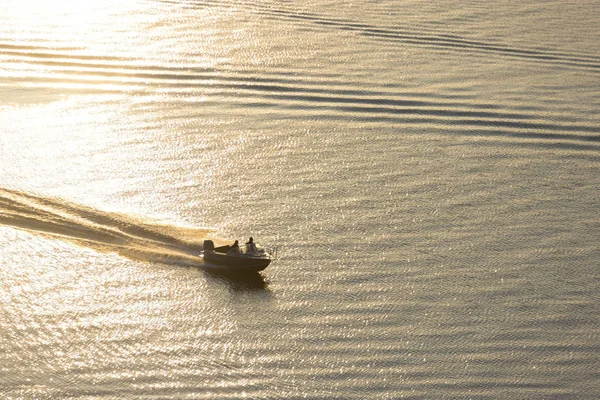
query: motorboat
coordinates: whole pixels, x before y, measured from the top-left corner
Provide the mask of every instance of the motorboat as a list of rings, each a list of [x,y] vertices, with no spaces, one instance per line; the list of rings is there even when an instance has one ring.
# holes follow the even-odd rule
[[[204,249],[200,256],[204,259],[205,263],[209,263],[208,267],[215,267],[222,270],[232,272],[256,272],[264,270],[271,262],[275,257],[276,251],[272,254],[260,245],[256,244],[238,246],[232,245],[226,245],[215,247],[213,240],[204,240]]]

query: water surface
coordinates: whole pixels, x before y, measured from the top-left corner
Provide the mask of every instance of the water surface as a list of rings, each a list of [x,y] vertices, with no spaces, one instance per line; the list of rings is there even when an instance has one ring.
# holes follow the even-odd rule
[[[8,399],[231,398],[595,399],[600,389],[599,215],[600,159],[600,63],[597,4],[593,1],[513,3],[386,1],[373,2],[193,1],[105,1],[80,4],[4,1],[0,10],[0,395]],[[251,235],[264,244],[280,246],[280,258],[260,275],[242,279],[209,274],[198,257],[203,239],[244,240]]]

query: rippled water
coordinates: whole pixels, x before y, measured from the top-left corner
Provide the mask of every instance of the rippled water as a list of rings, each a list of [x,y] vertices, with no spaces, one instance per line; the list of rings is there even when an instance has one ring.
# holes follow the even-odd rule
[[[0,4],[0,398],[166,398],[595,399],[600,391],[600,323],[599,278],[600,96],[599,9],[596,1],[561,2],[381,1],[375,2],[193,1],[7,2]],[[267,245],[279,245],[279,258],[260,275],[242,278],[209,274],[198,257],[203,239],[244,240],[251,235]]]

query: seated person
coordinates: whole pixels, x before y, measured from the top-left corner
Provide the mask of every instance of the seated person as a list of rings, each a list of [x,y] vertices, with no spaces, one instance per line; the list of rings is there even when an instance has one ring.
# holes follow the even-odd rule
[[[248,242],[246,244],[249,253],[255,253],[257,252],[257,248],[254,242],[252,237],[250,237]]]
[[[235,240],[234,244],[231,247],[227,253],[230,254],[238,254],[239,252],[239,244],[238,240]]]

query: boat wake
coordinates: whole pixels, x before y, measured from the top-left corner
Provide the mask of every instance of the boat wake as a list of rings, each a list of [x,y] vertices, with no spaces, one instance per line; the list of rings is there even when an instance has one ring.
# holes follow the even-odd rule
[[[0,225],[13,227],[47,237],[63,240],[103,252],[116,253],[133,260],[185,265],[202,265],[202,260],[197,256],[203,246],[203,240],[209,237],[211,230],[167,225],[119,213],[102,211],[56,198],[49,198],[4,188],[0,188]]]

